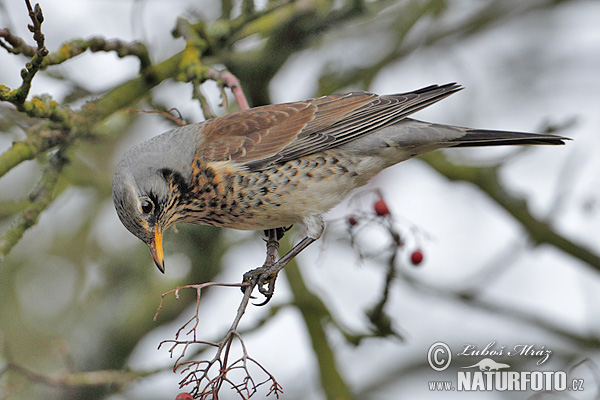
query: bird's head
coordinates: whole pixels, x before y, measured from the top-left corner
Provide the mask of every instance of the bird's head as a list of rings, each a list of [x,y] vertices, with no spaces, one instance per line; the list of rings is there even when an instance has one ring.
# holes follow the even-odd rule
[[[163,233],[178,217],[178,199],[180,186],[184,185],[185,179],[189,179],[189,169],[195,148],[190,145],[190,128],[184,129],[180,128],[156,137],[149,141],[135,147],[126,153],[118,165],[113,178],[113,202],[120,220],[127,229],[145,243],[149,248],[153,259],[160,271],[164,273],[164,259],[162,241]]]
[[[127,229],[141,240],[148,245],[153,259],[160,271],[164,273],[164,259],[162,243],[163,232],[169,225],[167,206],[171,203],[172,193],[168,182],[160,171],[154,171],[148,170],[146,174],[137,175],[131,170],[120,165],[115,174],[113,181],[113,201],[120,220]]]

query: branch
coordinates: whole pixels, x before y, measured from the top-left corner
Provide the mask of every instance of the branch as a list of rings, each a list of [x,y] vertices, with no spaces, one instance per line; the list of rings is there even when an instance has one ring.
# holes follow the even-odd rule
[[[326,333],[323,325],[325,321],[332,320],[331,316],[321,299],[309,291],[299,270],[296,259],[292,259],[287,265],[284,270],[289,282],[294,297],[293,302],[298,308],[306,325],[317,360],[323,389],[328,399],[352,399],[354,396],[338,370],[335,359],[334,353],[327,339]],[[291,248],[289,241],[285,239],[281,241],[283,253],[287,253]]]
[[[54,123],[50,122],[33,127],[28,133],[28,138],[22,141],[16,141],[10,148],[0,155],[0,178],[14,167],[27,160],[33,159],[40,154],[62,143],[66,143],[72,126],[65,112],[59,108],[57,104],[49,99],[33,98],[32,100],[24,103],[23,107],[29,110],[27,113],[39,116],[44,116],[51,120],[62,120],[58,123]]]
[[[394,10],[388,6],[389,12],[397,15],[396,21],[388,29],[395,34],[394,41],[389,51],[379,59],[364,67],[354,67],[340,72],[336,65],[332,71],[330,66],[321,75],[319,79],[319,94],[328,94],[340,91],[349,86],[359,83],[366,89],[379,72],[391,63],[401,59],[416,51],[442,42],[447,45],[448,41],[464,39],[466,37],[474,35],[502,21],[518,15],[523,15],[548,8],[570,0],[548,0],[532,2],[521,2],[517,8],[514,2],[490,2],[485,8],[462,21],[455,22],[451,24],[444,24],[438,17],[445,6],[438,0],[430,0],[426,2],[418,1],[408,2]],[[418,40],[406,44],[405,38],[416,23],[422,23],[424,17],[431,15],[432,19],[431,29],[419,36]]]
[[[257,361],[249,356],[244,342],[238,330],[239,324],[247,308],[254,287],[246,287],[242,284],[227,284],[211,282],[207,282],[202,284],[182,286],[162,294],[160,304],[155,315],[155,320],[162,309],[164,298],[170,294],[174,294],[178,299],[180,289],[196,289],[196,306],[194,316],[187,321],[177,332],[174,340],[164,340],[158,345],[159,350],[164,344],[171,344],[169,351],[172,358],[177,350],[181,349],[173,368],[174,372],[181,368],[181,373],[186,375],[180,382],[180,389],[188,385],[194,385],[190,393],[200,399],[217,398],[224,383],[228,384],[243,399],[247,399],[254,395],[260,386],[271,383],[268,395],[272,393],[278,398],[283,389],[273,376]],[[238,308],[236,316],[225,336],[218,342],[211,342],[198,339],[199,315],[200,298],[202,289],[212,286],[231,287],[242,287],[244,294]],[[199,361],[186,359],[188,350],[195,345],[217,348],[213,359]],[[234,340],[237,340],[241,348],[242,356],[234,361],[229,360],[230,354]],[[267,378],[257,382],[250,371],[251,366],[257,367]],[[240,383],[236,383],[231,376],[235,371],[242,371],[242,378]],[[187,340],[185,338],[191,335],[191,339]]]
[[[423,155],[419,157],[438,172],[454,182],[458,180],[471,183],[480,189],[518,221],[522,226],[536,245],[549,244],[586,263],[594,269],[600,272],[600,256],[585,247],[570,240],[556,233],[549,224],[536,218],[530,213],[527,201],[523,198],[509,194],[502,185],[498,177],[498,167],[474,167],[454,164],[441,152],[436,152]]]
[[[63,155],[62,151],[58,151],[49,161],[48,165],[38,184],[38,188],[31,193],[27,202],[23,210],[17,217],[13,224],[0,240],[0,259],[6,256],[22,237],[25,232],[31,227],[36,224],[40,215],[48,206],[53,200],[55,195],[54,191],[59,177],[67,161]]]
[[[235,97],[238,104],[240,110],[246,110],[250,108],[248,102],[241,86],[240,82],[237,77],[230,72],[226,70],[220,71],[214,68],[209,68],[207,71],[207,77],[215,81],[222,87],[226,87],[230,88]],[[227,97],[222,96],[224,102]]]
[[[158,370],[147,371],[117,370],[102,370],[86,372],[80,372],[59,374],[55,376],[46,376],[30,370],[20,365],[12,363],[8,363],[0,372],[0,376],[12,372],[16,373],[23,376],[33,383],[52,387],[63,388],[80,388],[87,387],[104,386],[108,385],[122,387],[140,378],[146,377],[162,371]]]
[[[49,53],[44,44],[45,38],[41,31],[41,25],[44,19],[41,7],[37,3],[33,9],[29,0],[25,0],[29,16],[33,24],[28,24],[28,29],[33,33],[33,37],[37,44],[37,47],[32,57],[31,62],[27,64],[25,69],[21,70],[22,83],[20,87],[14,91],[7,90],[6,86],[0,87],[0,100],[5,100],[11,102],[21,111],[23,110],[23,104],[29,93],[32,80],[40,68],[44,58]],[[31,49],[27,48],[22,40],[19,40],[6,29],[4,29],[0,38],[4,37],[9,43],[14,44],[11,52],[22,51],[26,51],[30,53]],[[4,48],[11,50],[0,40]]]
[[[88,48],[94,51],[116,51],[119,55],[132,54],[140,57],[142,68],[141,75],[115,88],[96,100],[88,102],[77,112],[71,111],[68,107],[60,106],[48,96],[36,97],[29,101],[25,101],[33,77],[43,64],[42,62],[47,55],[41,33],[41,11],[38,6],[32,10],[32,29],[38,45],[31,64],[25,72],[22,87],[14,91],[0,84],[0,101],[8,101],[16,105],[19,110],[34,118],[43,118],[49,120],[29,129],[25,140],[14,142],[11,148],[0,155],[0,177],[24,161],[32,159],[58,146],[62,146],[65,151],[76,139],[92,137],[97,134],[97,125],[111,115],[128,107],[146,95],[150,89],[167,79],[177,76],[185,51],[177,54],[153,67],[149,67],[149,58],[144,47],[139,44],[129,44],[119,41],[109,41],[99,38],[93,38],[86,41],[74,41],[64,46],[48,60],[46,65],[61,62],[78,54]],[[47,196],[35,197],[39,200],[28,205],[28,211],[21,213],[17,223],[0,241],[0,255],[5,255],[19,240],[26,229],[36,222],[40,212],[46,208],[52,198]],[[0,32],[0,44],[14,53],[30,54],[34,48],[27,47],[24,42],[5,29]],[[231,84],[239,102],[241,98],[236,93],[238,85]],[[223,78],[228,85],[227,79]]]
[[[281,2],[279,8],[274,8],[269,15],[261,15],[255,20],[248,23],[234,38],[245,37],[255,34],[268,38],[259,47],[245,52],[227,51],[230,49],[220,49],[214,56],[243,82],[246,93],[254,106],[269,104],[268,86],[271,80],[289,58],[294,54],[310,45],[314,39],[322,34],[358,17],[365,9],[356,6],[357,2],[348,3],[342,7],[334,9],[331,2],[318,0],[304,1],[301,5],[297,2]],[[373,12],[383,7],[378,3],[372,8]]]
[[[23,39],[15,35],[7,28],[2,28],[4,29],[0,29],[0,47],[2,47],[10,53],[15,55],[22,54],[28,57],[33,57],[36,53],[36,47],[31,46],[26,43]]]
[[[57,51],[49,53],[46,48],[45,54],[39,66],[39,69],[46,69],[47,67],[57,65],[84,53],[88,50],[92,52],[115,52],[121,58],[128,56],[136,56],[140,61],[140,70],[142,71],[151,66],[150,56],[145,45],[139,42],[127,42],[117,39],[106,39],[102,37],[97,36],[84,39],[74,39],[62,45]],[[34,57],[39,50],[32,46],[29,46],[21,37],[14,35],[9,29],[5,28],[0,30],[0,46],[12,54],[21,54],[30,57]]]
[[[75,39],[63,44],[58,51],[50,53],[42,65],[42,69],[50,66],[60,64],[81,54],[89,50],[92,52],[115,52],[121,58],[128,56],[133,56],[139,59],[140,63],[140,71],[148,76],[151,63],[147,48],[143,43],[137,42],[128,42],[117,39],[106,39],[102,37],[93,37],[86,39]]]
[[[546,319],[542,318],[537,314],[526,312],[519,308],[512,308],[508,307],[504,304],[500,305],[495,302],[482,299],[477,296],[473,296],[470,290],[464,292],[428,284],[398,269],[398,272],[402,279],[412,287],[430,295],[441,298],[445,301],[449,299],[464,303],[474,308],[489,314],[490,313],[509,318],[536,327],[582,346],[592,348],[598,348],[600,345],[600,339],[592,334],[588,336],[584,336],[580,334],[563,328]]]

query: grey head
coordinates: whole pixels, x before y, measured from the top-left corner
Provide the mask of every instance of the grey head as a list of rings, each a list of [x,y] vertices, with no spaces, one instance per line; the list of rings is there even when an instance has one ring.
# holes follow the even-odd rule
[[[162,247],[162,234],[169,224],[168,216],[173,214],[172,207],[177,206],[171,201],[174,195],[173,186],[173,176],[177,176],[178,180],[187,182],[191,180],[191,166],[195,154],[199,128],[201,124],[193,124],[166,132],[134,147],[125,154],[116,169],[113,179],[113,202],[119,218],[125,227],[147,245],[158,268],[164,273],[164,259]]]

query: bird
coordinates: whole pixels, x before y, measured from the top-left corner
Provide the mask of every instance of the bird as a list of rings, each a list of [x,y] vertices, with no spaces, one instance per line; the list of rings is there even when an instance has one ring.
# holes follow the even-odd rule
[[[355,189],[368,183],[371,178],[384,169],[421,154],[442,148],[508,145],[563,145],[568,138],[550,134],[474,129],[421,121],[408,116],[463,89],[456,83],[433,85],[405,93],[382,95],[365,92],[354,92],[330,95],[308,100],[256,107],[173,129],[138,145],[126,152],[116,168],[113,180],[113,202],[119,218],[125,227],[147,245],[158,269],[164,273],[163,232],[175,223],[201,224],[241,230],[263,230],[269,234],[266,263],[244,277],[244,281],[252,281],[269,300],[272,294],[277,273],[297,254],[321,237],[325,226],[323,214],[341,202]],[[287,227],[299,223],[306,227],[306,236],[284,256],[276,260],[276,243]]]

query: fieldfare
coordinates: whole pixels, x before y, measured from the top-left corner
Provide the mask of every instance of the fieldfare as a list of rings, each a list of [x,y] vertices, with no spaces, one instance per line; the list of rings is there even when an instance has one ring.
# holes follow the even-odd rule
[[[310,100],[258,107],[171,130],[136,146],[126,153],[117,167],[113,183],[113,199],[119,218],[127,229],[147,244],[158,268],[164,273],[162,234],[171,224],[179,223],[203,224],[243,230],[268,230],[270,246],[265,264],[244,277],[251,287],[257,286],[269,301],[277,273],[297,254],[320,237],[324,229],[322,214],[341,202],[352,190],[365,184],[381,170],[420,154],[441,148],[504,145],[562,145],[565,138],[556,135],[473,129],[432,123],[407,118],[412,114],[462,89],[458,84],[452,83],[441,86],[434,85],[411,92],[381,96],[363,91],[326,96]],[[276,242],[285,227],[301,222],[307,229],[306,236],[287,254],[276,261]]]

